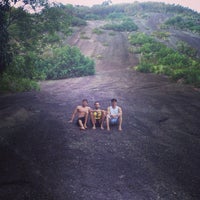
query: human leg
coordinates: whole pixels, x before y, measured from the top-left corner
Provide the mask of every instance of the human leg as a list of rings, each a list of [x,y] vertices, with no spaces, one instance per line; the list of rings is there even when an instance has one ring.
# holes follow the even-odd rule
[[[101,128],[103,131],[104,127],[103,128],[104,121],[106,116],[104,110],[102,113],[101,124]]]
[[[118,130],[121,131],[122,131],[122,115],[120,115],[119,118],[119,126]]]
[[[107,130],[110,131],[110,123],[109,125],[110,121],[110,118],[107,114],[106,120]]]
[[[90,113],[91,122],[92,122],[93,129],[96,129],[95,123],[96,125],[96,120],[93,113]]]
[[[84,125],[84,118],[79,118],[77,122],[77,123],[81,130],[85,130]]]
[[[85,120],[83,124],[84,124],[84,128],[87,129],[87,125],[88,117],[88,113],[86,113],[84,118]]]

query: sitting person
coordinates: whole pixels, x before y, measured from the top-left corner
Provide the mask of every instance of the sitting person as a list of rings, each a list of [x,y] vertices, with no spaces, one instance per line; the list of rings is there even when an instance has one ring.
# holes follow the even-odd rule
[[[97,100],[94,104],[95,107],[94,110],[90,110],[90,116],[93,127],[93,129],[96,129],[96,127],[101,127],[102,131],[104,129],[103,125],[105,118],[105,111],[100,109],[100,104]]]
[[[90,111],[90,107],[88,107],[88,103],[87,99],[83,99],[82,101],[82,105],[76,107],[76,108],[73,113],[70,121],[68,122],[71,123],[72,123],[77,113],[78,115],[77,125],[81,128],[79,129],[83,130],[87,129],[87,127],[88,115]]]
[[[110,128],[110,124],[114,125],[115,124],[119,124],[118,130],[121,131],[122,131],[122,111],[121,107],[117,106],[117,101],[116,99],[112,99],[111,102],[111,106],[108,107],[107,112],[107,119],[106,117],[107,129],[109,132]]]

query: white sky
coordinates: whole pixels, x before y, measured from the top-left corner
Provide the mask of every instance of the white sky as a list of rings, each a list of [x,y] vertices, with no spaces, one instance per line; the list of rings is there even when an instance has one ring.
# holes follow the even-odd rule
[[[149,1],[159,2],[163,2],[173,4],[177,4],[181,5],[185,7],[188,7],[196,11],[200,12],[200,0],[151,0]],[[83,5],[91,6],[95,4],[100,4],[105,0],[54,0],[51,1],[55,2],[59,2],[63,4]],[[132,3],[136,0],[112,0],[113,4],[120,3]],[[147,1],[149,0],[138,0],[136,1],[141,2]]]

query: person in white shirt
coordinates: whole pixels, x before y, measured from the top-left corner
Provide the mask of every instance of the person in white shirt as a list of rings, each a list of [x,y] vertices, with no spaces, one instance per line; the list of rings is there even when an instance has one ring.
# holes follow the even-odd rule
[[[118,130],[121,131],[122,131],[122,111],[121,107],[117,106],[117,99],[112,99],[111,102],[111,107],[110,105],[107,109],[107,119],[106,117],[107,130],[110,131],[110,124],[114,125],[117,124],[119,125]]]

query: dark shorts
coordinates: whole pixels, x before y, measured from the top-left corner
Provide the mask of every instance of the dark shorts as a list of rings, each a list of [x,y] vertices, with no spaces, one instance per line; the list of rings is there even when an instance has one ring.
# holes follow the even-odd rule
[[[84,126],[85,121],[85,117],[80,117],[81,118],[78,118],[77,123],[78,127],[79,125],[80,127],[79,120],[81,120]]]
[[[96,127],[100,127],[101,125],[101,120],[100,119],[96,119],[95,127],[96,125]]]

